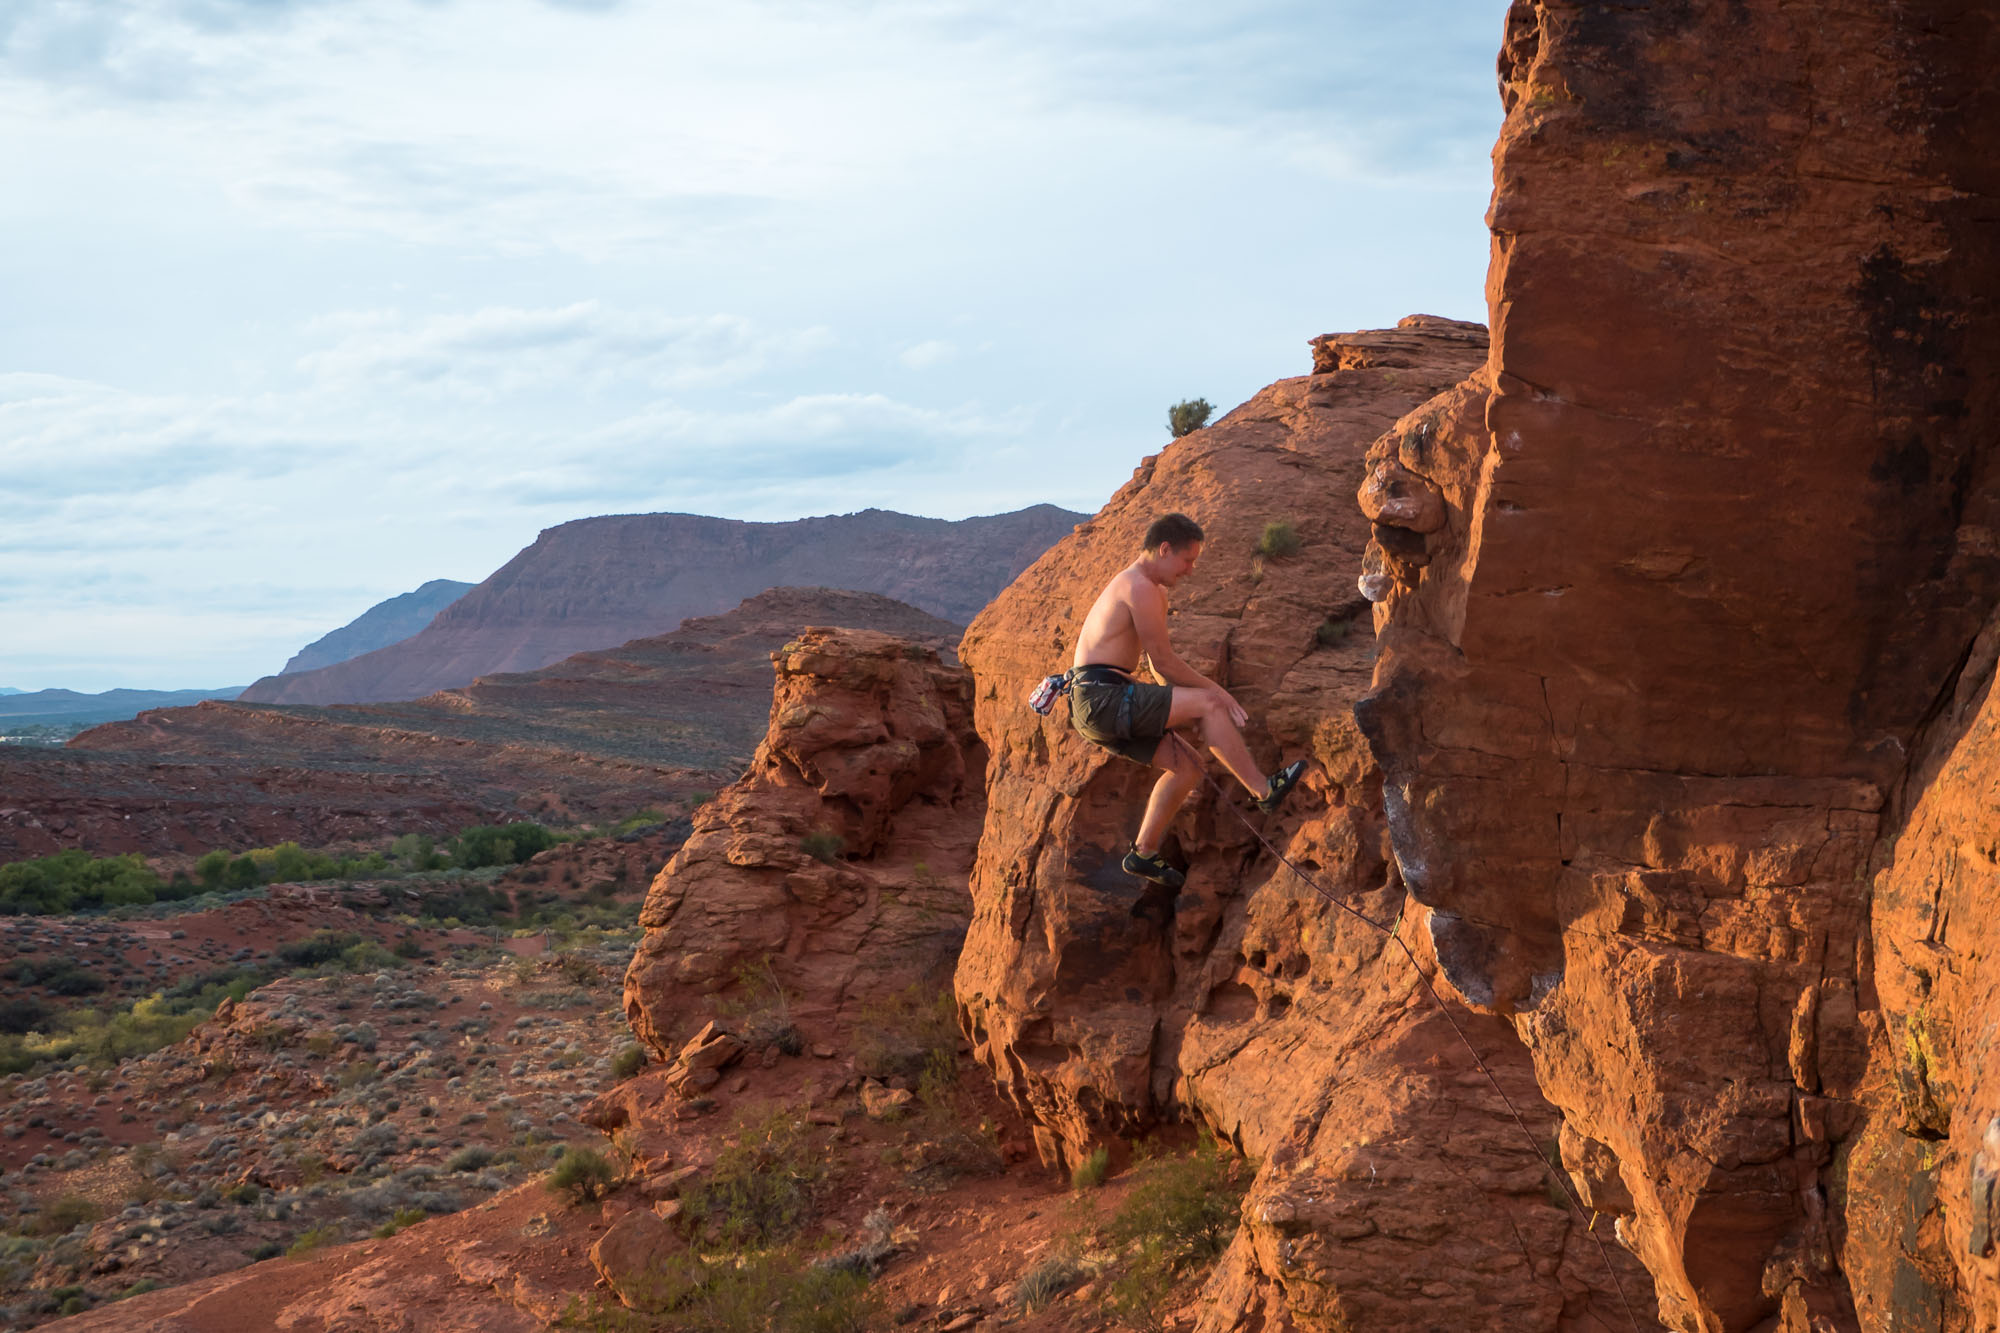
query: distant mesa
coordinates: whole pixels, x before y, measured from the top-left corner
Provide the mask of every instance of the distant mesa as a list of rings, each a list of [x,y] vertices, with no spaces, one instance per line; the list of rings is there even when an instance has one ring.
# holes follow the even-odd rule
[[[0,747],[0,863],[71,848],[193,857],[212,847],[266,846],[292,839],[313,847],[420,832],[444,837],[468,825],[531,818],[566,823],[614,818],[725,786],[741,773],[767,728],[773,699],[772,652],[813,626],[888,633],[949,659],[962,627],[880,595],[821,588],[773,588],[716,617],[690,619],[674,632],[577,655],[533,672],[498,674],[417,700],[331,707],[271,707],[223,701],[159,710],[85,732],[62,748]]]
[[[10,726],[57,726],[69,724],[98,724],[133,719],[144,710],[191,706],[206,700],[236,698],[243,687],[206,690],[197,689],[172,691],[117,689],[91,694],[62,689],[48,689],[30,692],[13,689],[0,690],[0,728]]]
[[[338,664],[407,639],[429,625],[436,615],[477,585],[471,583],[435,578],[415,590],[380,602],[351,622],[306,646],[286,662],[279,675],[288,675]]]
[[[716,615],[773,586],[817,585],[881,594],[963,625],[1084,515],[1041,504],[1012,513],[950,521],[877,510],[777,523],[756,523],[684,514],[623,515],[582,519],[549,529],[493,575],[437,613],[428,626],[406,639],[333,665],[263,678],[242,694],[245,703],[319,704],[412,700],[498,673],[532,671],[574,654],[671,632],[689,617]]]
[[[27,692],[19,688],[13,687],[0,687],[0,696],[9,696],[21,694]]]

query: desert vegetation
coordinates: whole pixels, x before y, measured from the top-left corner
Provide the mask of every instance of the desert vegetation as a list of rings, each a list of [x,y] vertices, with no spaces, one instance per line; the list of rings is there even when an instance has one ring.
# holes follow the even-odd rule
[[[1171,437],[1178,439],[1204,427],[1208,423],[1214,407],[1204,398],[1196,398],[1173,403],[1168,410],[1168,421]]]

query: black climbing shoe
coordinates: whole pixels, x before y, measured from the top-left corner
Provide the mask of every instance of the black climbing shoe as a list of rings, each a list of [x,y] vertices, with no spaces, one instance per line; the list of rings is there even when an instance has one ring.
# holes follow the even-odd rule
[[[1174,890],[1180,889],[1185,883],[1185,875],[1157,854],[1148,856],[1142,855],[1134,848],[1123,857],[1122,868],[1125,873],[1148,880]]]
[[[1268,814],[1276,811],[1289,793],[1297,784],[1305,771],[1308,762],[1301,758],[1268,777],[1266,794],[1254,802],[1258,809]]]

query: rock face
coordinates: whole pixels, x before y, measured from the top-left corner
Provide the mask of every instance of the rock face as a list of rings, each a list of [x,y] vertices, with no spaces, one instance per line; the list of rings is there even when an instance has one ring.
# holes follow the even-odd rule
[[[1355,580],[1371,528],[1350,506],[1371,440],[1482,365],[1487,343],[1481,327],[1417,315],[1391,329],[1317,339],[1314,375],[1278,382],[1236,411],[1146,461],[1102,513],[1052,549],[974,622],[960,648],[977,681],[976,723],[989,751],[987,817],[972,881],[975,914],[955,980],[963,1022],[978,1055],[1033,1123],[1044,1159],[1061,1166],[1112,1137],[1193,1115],[1263,1164],[1245,1208],[1246,1227],[1216,1279],[1202,1327],[1554,1329],[1623,1322],[1604,1258],[1548,1192],[1553,1187],[1536,1147],[1557,1132],[1518,1041],[1500,1020],[1460,1012],[1458,1019],[1528,1123],[1524,1133],[1383,930],[1397,927],[1403,892],[1388,859],[1378,776],[1349,711],[1367,683],[1374,642]],[[1232,690],[1257,722],[1251,745],[1268,766],[1281,754],[1315,760],[1305,788],[1280,817],[1239,822],[1242,790],[1199,792],[1178,820],[1167,854],[1187,867],[1190,885],[1175,905],[1118,870],[1154,775],[1084,744],[1059,709],[1042,720],[1021,703],[1037,678],[1067,664],[1077,628],[1102,583],[1133,558],[1146,523],[1170,509],[1191,513],[1209,532],[1198,570],[1173,593],[1172,632],[1179,652]],[[1340,900],[1322,900],[1258,844],[1258,828]],[[1290,557],[1260,555],[1267,523],[1290,522],[1300,545]],[[1642,1292],[1644,1275],[1615,1245],[1609,1250],[1628,1291]],[[1425,940],[1403,929],[1429,969]]]
[[[240,696],[247,702],[321,704],[412,699],[495,673],[533,670],[573,654],[673,630],[684,618],[717,614],[765,588],[783,585],[827,585],[885,595],[961,625],[1082,516],[1044,504],[1012,513],[951,522],[876,510],[783,523],[752,523],[682,514],[627,515],[586,519],[554,527],[411,638],[331,667],[260,680]]]
[[[1688,1330],[1990,1327],[1993,1085],[1978,1052],[1994,1019],[1989,980],[1976,973],[1991,928],[1966,910],[1991,884],[1995,827],[1984,698],[1993,650],[1979,635],[2000,592],[2000,457],[1990,426],[1996,412],[1996,101],[1986,74],[2000,47],[1991,10],[1951,3],[1797,9],[1770,2],[1623,7],[1515,0],[1499,65],[1508,118],[1496,153],[1491,356],[1482,383],[1406,419],[1372,451],[1360,503],[1378,522],[1360,583],[1379,604],[1380,663],[1358,717],[1382,766],[1395,856],[1449,980],[1467,1000],[1511,1017],[1564,1124],[1563,1160],[1590,1190],[1622,1201],[1619,1235],[1647,1262],[1666,1322]]]
[[[746,776],[697,812],[692,836],[655,879],[640,918],[646,932],[626,977],[625,1006],[636,1032],[664,1058],[677,1058],[683,1043],[709,1020],[800,1027],[808,1032],[950,967],[964,933],[968,904],[964,887],[983,807],[984,750],[971,728],[971,677],[917,641],[869,631],[810,630],[772,655],[777,677],[768,732]]]
[[[306,646],[287,661],[279,674],[291,674],[333,665],[390,645],[421,631],[443,610],[477,585],[453,580],[430,580],[415,590],[378,603],[351,622]]]

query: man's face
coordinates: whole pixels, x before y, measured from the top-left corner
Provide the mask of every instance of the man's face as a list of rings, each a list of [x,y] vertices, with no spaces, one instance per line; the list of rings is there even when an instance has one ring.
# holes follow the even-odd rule
[[[1160,546],[1158,569],[1161,583],[1170,587],[1176,585],[1183,577],[1194,569],[1202,548],[1202,543],[1198,541],[1177,549],[1165,543]]]

